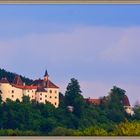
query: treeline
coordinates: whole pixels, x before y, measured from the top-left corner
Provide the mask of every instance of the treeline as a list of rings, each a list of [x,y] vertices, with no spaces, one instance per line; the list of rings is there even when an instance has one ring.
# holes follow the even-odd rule
[[[93,104],[87,103],[81,93],[80,86],[77,80],[73,78],[68,85],[66,91],[64,95],[60,93],[60,104],[58,108],[55,108],[52,104],[48,103],[45,104],[39,103],[34,100],[30,101],[29,96],[23,96],[23,101],[21,102],[18,100],[12,102],[9,98],[4,104],[0,98],[0,135],[36,135],[70,136],[72,135],[77,136],[94,136],[99,135],[97,136],[112,135],[140,135],[140,106],[138,105],[134,107],[134,115],[132,116],[126,113],[123,106],[122,99],[125,94],[125,90],[122,89],[115,86],[111,89],[108,95],[102,98],[103,100],[101,104],[97,106]],[[73,107],[73,111],[68,109],[68,105],[69,106]]]
[[[0,79],[4,77],[6,77],[10,83],[13,81],[16,74],[16,73],[9,72],[3,69],[0,69]],[[20,75],[21,78],[23,82],[27,84],[28,85],[29,85],[34,81],[30,79]]]

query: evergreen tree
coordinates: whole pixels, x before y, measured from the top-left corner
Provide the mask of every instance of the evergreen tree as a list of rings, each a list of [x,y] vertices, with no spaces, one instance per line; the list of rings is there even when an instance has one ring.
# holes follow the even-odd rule
[[[65,93],[65,102],[66,106],[73,106],[74,108],[74,114],[80,117],[82,114],[82,110],[84,106],[84,102],[85,104],[83,96],[81,94],[80,86],[77,80],[73,78],[72,78],[70,82],[67,87],[67,89]]]
[[[108,98],[107,96],[108,102],[108,106],[107,110],[108,118],[111,120],[115,122],[120,122],[125,120],[126,114],[124,109],[123,100],[124,96],[126,91],[118,87],[114,86],[112,90],[111,88],[111,93],[110,91]]]

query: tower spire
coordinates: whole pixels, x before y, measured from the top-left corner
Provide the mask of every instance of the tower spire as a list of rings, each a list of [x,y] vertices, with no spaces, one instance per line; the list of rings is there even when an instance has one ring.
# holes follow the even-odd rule
[[[49,77],[47,70],[45,71],[44,80],[47,81],[48,81],[48,77]]]
[[[44,77],[49,76],[47,71],[46,69]]]

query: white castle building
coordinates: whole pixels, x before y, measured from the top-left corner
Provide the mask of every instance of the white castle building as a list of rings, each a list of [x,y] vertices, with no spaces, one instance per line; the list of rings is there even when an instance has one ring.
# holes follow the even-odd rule
[[[40,103],[44,103],[49,102],[55,106],[56,107],[60,106],[59,105],[59,87],[57,86],[49,80],[49,76],[46,69],[46,71],[44,77],[44,79],[38,79],[34,81],[33,82],[30,86],[24,84],[21,79],[19,75],[16,75],[12,83],[11,83],[6,79],[8,78],[2,78],[0,81],[0,93],[2,97],[2,101],[5,102],[7,98],[8,98],[14,101],[18,100],[22,101],[22,99],[23,95],[31,97],[30,98],[30,100],[35,100]]]

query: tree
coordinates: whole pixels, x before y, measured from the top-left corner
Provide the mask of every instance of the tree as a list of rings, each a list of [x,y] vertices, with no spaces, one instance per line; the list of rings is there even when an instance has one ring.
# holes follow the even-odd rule
[[[30,103],[30,97],[29,96],[25,96],[25,94],[22,98],[22,102],[25,103]]]
[[[2,102],[2,97],[0,92],[0,105]]]
[[[111,91],[109,95],[110,99],[111,106],[113,103],[115,106],[115,104],[123,106],[123,99],[126,91],[118,87],[114,86],[112,90],[111,88]]]
[[[134,119],[139,120],[140,120],[140,103],[137,101],[135,104],[133,111],[134,109],[134,117],[133,115]]]
[[[65,93],[65,102],[66,106],[73,106],[74,108],[74,114],[80,117],[82,112],[83,106],[84,108],[84,102],[85,104],[83,96],[81,94],[80,86],[77,80],[73,78],[72,78],[70,82],[67,87],[67,89]]]
[[[114,122],[118,123],[122,121],[124,121],[124,120],[126,116],[126,114],[124,108],[123,102],[124,96],[126,91],[118,87],[114,86],[111,90],[108,96],[107,97],[103,97],[102,99],[102,103],[101,107],[103,110],[104,108],[107,114],[107,117]]]

